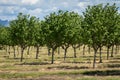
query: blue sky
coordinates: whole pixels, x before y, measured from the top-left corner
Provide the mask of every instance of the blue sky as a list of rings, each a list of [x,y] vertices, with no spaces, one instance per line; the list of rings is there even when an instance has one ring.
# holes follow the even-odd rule
[[[84,9],[89,5],[93,5],[102,3],[104,4],[109,3],[111,4],[116,3],[117,7],[118,7],[120,7],[120,0],[0,0],[0,19],[5,20],[11,20],[15,19],[19,12],[21,12],[25,14],[29,14],[33,16],[40,17],[38,18],[42,19],[47,15],[52,12],[58,11],[59,9],[63,10],[74,11],[80,13],[78,14],[82,14],[82,12],[86,10]],[[119,12],[120,12],[120,8],[119,8]]]

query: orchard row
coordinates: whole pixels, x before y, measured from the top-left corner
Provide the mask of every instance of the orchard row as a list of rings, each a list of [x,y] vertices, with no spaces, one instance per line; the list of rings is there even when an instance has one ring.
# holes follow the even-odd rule
[[[51,13],[44,18],[44,20],[40,20],[40,19],[33,16],[28,15],[20,13],[18,15],[16,19],[11,21],[9,27],[1,27],[0,30],[0,43],[3,47],[4,45],[11,46],[16,46],[16,45],[21,47],[21,62],[23,59],[23,54],[25,49],[29,46],[35,46],[37,49],[37,54],[35,55],[38,55],[39,51],[39,47],[47,46],[48,48],[52,50],[52,52],[51,56],[52,56],[51,62],[53,65],[54,61],[54,54],[55,50],[59,47],[61,47],[63,48],[65,52],[64,55],[64,59],[66,58],[67,50],[70,46],[72,46],[74,50],[74,57],[76,57],[76,48],[77,48],[82,45],[87,45],[94,49],[94,55],[93,53],[94,58],[93,63],[93,68],[95,68],[96,56],[96,54],[99,48],[101,50],[103,46],[106,46],[108,50],[107,54],[107,58],[109,58],[109,50],[112,46],[116,45],[116,46],[120,45],[120,13],[118,13],[118,8],[115,4],[111,5],[107,4],[106,5],[100,4],[92,6],[88,6],[82,16],[77,13],[68,11],[58,10],[60,11],[56,12]]]

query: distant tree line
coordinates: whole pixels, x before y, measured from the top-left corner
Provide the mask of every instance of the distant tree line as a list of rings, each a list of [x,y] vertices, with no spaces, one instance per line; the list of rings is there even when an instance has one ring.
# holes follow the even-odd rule
[[[23,59],[24,50],[28,47],[33,46],[37,47],[36,48],[36,59],[38,58],[39,50],[40,47],[46,46],[48,49],[48,55],[50,55],[52,56],[51,62],[53,65],[54,61],[54,54],[56,49],[60,49],[58,48],[60,47],[64,49],[64,60],[66,59],[67,49],[71,46],[73,47],[74,53],[74,57],[77,58],[76,49],[83,45],[93,48],[94,52],[93,57],[94,55],[93,64],[93,68],[95,68],[96,58],[97,51],[100,50],[100,62],[102,62],[102,55],[101,51],[104,45],[105,46],[107,47],[107,59],[109,59],[110,54],[109,50],[112,46],[112,50],[115,49],[117,54],[117,50],[120,44],[120,13],[118,13],[118,8],[114,3],[113,5],[105,4],[107,5],[100,4],[92,6],[88,6],[83,14],[83,16],[78,14],[78,13],[67,11],[60,10],[57,12],[55,12],[51,13],[44,18],[44,20],[39,20],[41,19],[34,17],[36,16],[32,16],[21,13],[19,13],[16,19],[11,21],[9,27],[0,27],[0,45],[5,47],[6,51],[8,46],[14,47],[12,48],[15,49],[15,46],[19,46],[21,49],[21,62]],[[16,53],[14,51],[14,58],[16,57]],[[52,50],[51,54],[49,52],[50,48]],[[113,53],[111,53],[111,57],[113,57]]]

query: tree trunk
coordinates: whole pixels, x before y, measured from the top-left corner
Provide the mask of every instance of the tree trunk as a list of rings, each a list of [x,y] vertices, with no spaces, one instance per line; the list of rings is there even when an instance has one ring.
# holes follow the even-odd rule
[[[74,48],[74,58],[78,57],[76,55],[76,48],[74,46],[73,50]]]
[[[118,52],[118,46],[116,44],[115,50],[115,54],[119,53]]]
[[[90,55],[91,48],[92,47],[88,46],[88,51]]]
[[[67,50],[69,47],[69,45],[65,45],[61,47],[63,48],[61,49],[64,49],[64,60],[65,62],[67,51]]]
[[[29,55],[30,51],[30,46],[28,46],[27,55]]]
[[[93,70],[95,68],[96,60],[96,56],[97,50],[94,49],[94,55],[93,66]]]
[[[58,47],[58,55],[60,55],[60,47]]]
[[[120,51],[120,46],[118,44],[117,47],[118,53],[120,52],[119,49]]]
[[[50,48],[48,46],[48,56],[50,56],[51,52],[50,53]]]
[[[8,50],[9,56],[10,54],[10,47],[9,45]]]
[[[21,48],[21,61],[22,63],[23,59],[24,48]]]
[[[102,53],[101,50],[102,52],[102,47],[100,47],[100,59],[99,63],[102,63]]]
[[[5,47],[6,55],[8,53],[7,44]]]
[[[13,47],[14,59],[16,58],[15,47],[14,45]]]
[[[109,51],[110,47],[107,47],[107,61],[109,58]]]
[[[85,55],[85,44],[83,47],[83,55]]]
[[[113,57],[113,55],[114,45],[112,46],[111,57]]]
[[[80,46],[79,49],[80,51]]]
[[[38,59],[39,50],[39,46],[37,46],[36,49],[36,59]]]
[[[18,56],[19,54],[19,47],[18,45],[17,50]]]
[[[64,62],[66,58],[67,49],[66,47],[64,50],[65,51],[64,54]]]
[[[51,64],[54,64],[54,53],[55,49],[53,47],[52,50],[52,57]]]

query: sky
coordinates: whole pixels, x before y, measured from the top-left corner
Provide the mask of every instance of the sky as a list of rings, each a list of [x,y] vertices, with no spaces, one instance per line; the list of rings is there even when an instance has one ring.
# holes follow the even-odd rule
[[[55,12],[59,10],[64,10],[73,11],[79,13],[81,16],[83,11],[84,12],[86,7],[89,5],[93,6],[91,5],[102,4],[100,3],[104,4],[109,3],[111,4],[116,3],[116,6],[119,7],[120,7],[120,0],[0,0],[0,19],[5,20],[10,20],[8,21],[15,19],[18,14],[19,13],[21,12],[25,14],[30,14],[31,16],[35,16],[41,19],[41,20],[44,19],[45,16],[50,14],[51,12]],[[118,10],[120,13],[120,8]]]

